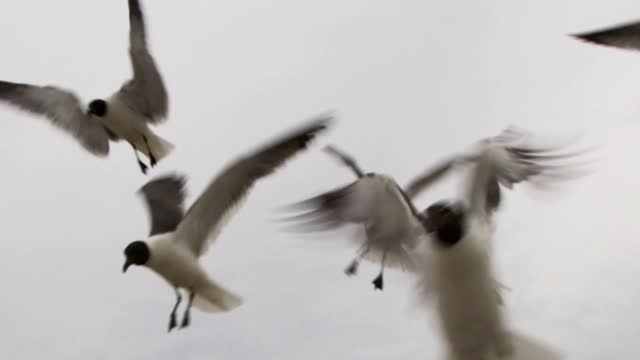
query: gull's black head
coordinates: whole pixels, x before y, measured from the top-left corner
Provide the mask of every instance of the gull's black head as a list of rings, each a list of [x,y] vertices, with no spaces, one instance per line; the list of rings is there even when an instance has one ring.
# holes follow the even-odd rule
[[[99,117],[103,117],[107,112],[108,107],[107,102],[101,99],[95,99],[90,102],[88,108],[88,113]]]
[[[145,265],[149,259],[151,254],[148,246],[145,242],[141,241],[134,241],[125,248],[124,253],[126,259],[125,263],[123,267],[123,273],[127,271],[128,267],[132,265]]]
[[[435,239],[438,244],[444,247],[451,247],[460,241],[464,235],[465,225],[465,211],[462,204],[443,201],[439,201],[430,206],[420,214],[421,220],[425,230],[429,233],[435,233]]]

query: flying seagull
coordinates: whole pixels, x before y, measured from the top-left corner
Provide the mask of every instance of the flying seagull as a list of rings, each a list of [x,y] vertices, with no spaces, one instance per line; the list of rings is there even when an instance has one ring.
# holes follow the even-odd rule
[[[468,191],[462,200],[439,201],[426,208],[419,216],[430,241],[428,247],[412,253],[418,269],[417,273],[423,286],[421,296],[435,293],[437,312],[442,330],[447,341],[451,360],[474,360],[508,356],[514,352],[512,338],[505,322],[500,297],[496,298],[496,284],[489,246],[495,230],[492,216],[500,205],[500,183],[510,189],[517,183],[527,182],[543,184],[574,178],[581,175],[580,168],[562,161],[571,159],[580,153],[561,153],[559,148],[536,147],[516,142],[525,135],[509,138],[494,138],[483,142],[470,165],[473,171],[468,181]]]
[[[423,230],[416,210],[406,191],[401,188],[393,178],[385,174],[365,173],[351,156],[333,146],[329,146],[324,150],[349,168],[355,175],[357,179],[350,184],[306,200],[288,206],[288,208],[307,210],[303,213],[284,219],[296,223],[292,229],[304,231],[319,231],[332,230],[348,224],[355,224],[364,230],[364,236],[358,236],[352,239],[362,244],[356,257],[345,270],[346,275],[355,275],[361,260],[364,259],[381,265],[379,274],[373,280],[374,289],[383,290],[383,275],[385,267],[398,268],[409,270],[414,268],[408,251],[415,246],[415,240]],[[429,175],[421,178],[421,186],[426,187],[440,179],[459,162],[464,162],[463,158],[457,158],[452,161],[447,161],[435,166],[428,171]]]
[[[581,40],[595,44],[614,47],[631,50],[640,50],[640,21],[634,21],[636,22],[626,23],[604,29],[577,34],[571,35]]]
[[[365,173],[351,156],[332,146],[327,147],[326,151],[352,170],[358,180],[347,185],[288,206],[299,213],[283,220],[294,222],[293,230],[309,232],[332,230],[348,224],[358,225],[365,235],[352,239],[362,244],[357,256],[348,266],[344,272],[348,275],[355,275],[361,258],[381,265],[380,272],[373,281],[374,289],[383,290],[383,275],[385,267],[414,270],[415,265],[410,254],[416,245],[416,240],[425,234],[421,215],[416,209],[412,201],[418,195],[440,180],[453,169],[474,163],[485,149],[491,147],[500,148],[505,141],[523,138],[516,128],[508,128],[498,136],[480,141],[471,152],[454,156],[431,167],[424,173],[413,180],[402,189],[391,176],[375,173]],[[485,195],[488,211],[492,212],[498,207],[500,200],[499,182],[506,186],[512,186],[513,176],[505,170],[501,178],[492,177],[487,186]],[[524,171],[539,171],[546,170],[545,176],[550,176],[550,169],[541,168],[533,161],[529,164],[522,160],[526,165]],[[505,287],[497,282],[495,287]],[[513,148],[514,153],[520,149]]]
[[[0,81],[0,99],[22,109],[49,119],[53,125],[74,136],[84,148],[93,154],[101,157],[108,156],[110,140],[116,142],[123,139],[133,147],[135,155],[142,172],[146,174],[148,167],[140,160],[139,151],[148,157],[152,167],[171,152],[174,146],[151,131],[147,124],[159,124],[165,120],[168,112],[168,96],[162,77],[148,48],[143,14],[138,0],[129,0],[130,39],[129,52],[133,70],[133,78],[125,82],[120,89],[108,98],[92,100],[85,111],[80,99],[74,92],[55,86],[42,86]]]
[[[189,293],[188,304],[180,327],[188,326],[190,319],[190,310],[192,305],[206,312],[224,312],[232,310],[241,304],[241,298],[216,284],[199,264],[198,259],[207,251],[208,245],[216,239],[226,222],[246,197],[256,181],[273,173],[289,159],[306,148],[316,135],[327,128],[332,118],[328,117],[321,117],[251,154],[238,158],[217,176],[213,180],[185,214],[183,210],[184,192],[184,177],[174,175],[159,178],[148,183],[140,190],[150,211],[151,229],[147,241],[135,241],[126,246],[124,253],[126,259],[123,269],[124,273],[132,265],[146,266],[162,277],[174,287],[177,299],[170,316],[169,332],[176,326],[176,312],[181,300],[180,287]]]

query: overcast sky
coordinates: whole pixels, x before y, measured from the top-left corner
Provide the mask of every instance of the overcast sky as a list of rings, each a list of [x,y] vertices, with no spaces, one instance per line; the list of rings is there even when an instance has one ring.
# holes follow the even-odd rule
[[[176,145],[175,151],[146,177],[141,174],[128,144],[113,144],[108,160],[91,157],[70,138],[38,118],[0,105],[0,161],[2,168],[0,247],[0,359],[306,359],[439,359],[443,349],[431,312],[415,305],[414,278],[404,273],[388,271],[383,292],[374,292],[371,283],[378,267],[364,263],[355,279],[342,274],[355,251],[342,239],[308,239],[280,231],[274,220],[274,208],[351,181],[351,174],[317,150],[331,141],[356,156],[365,169],[390,174],[403,184],[435,161],[511,124],[545,133],[585,133],[602,148],[596,174],[552,196],[539,196],[524,189],[509,193],[497,219],[496,258],[500,279],[512,289],[504,295],[512,328],[563,351],[569,359],[638,359],[640,272],[639,190],[640,54],[579,43],[565,34],[604,27],[640,18],[638,0],[436,1],[326,0],[322,1],[273,0],[144,0],[151,48],[165,77],[170,95],[170,119],[156,130]],[[245,304],[233,312],[216,316],[193,311],[191,328],[167,334],[166,329],[174,297],[171,287],[143,267],[121,273],[124,246],[148,233],[148,216],[136,190],[153,176],[179,170],[189,176],[189,202],[228,161],[315,114],[335,108],[340,120],[327,136],[272,177],[260,183],[202,261],[217,281],[244,298]],[[125,0],[2,1],[0,80],[66,86],[78,91],[85,100],[108,95],[130,76],[127,9]],[[440,198],[457,195],[453,181],[420,198],[419,208]]]

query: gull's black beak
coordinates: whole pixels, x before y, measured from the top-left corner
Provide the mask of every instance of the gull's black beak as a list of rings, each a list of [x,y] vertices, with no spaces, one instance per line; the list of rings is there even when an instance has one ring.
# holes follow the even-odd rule
[[[130,260],[127,259],[125,262],[125,263],[123,267],[123,273],[126,273],[127,269],[133,264]]]

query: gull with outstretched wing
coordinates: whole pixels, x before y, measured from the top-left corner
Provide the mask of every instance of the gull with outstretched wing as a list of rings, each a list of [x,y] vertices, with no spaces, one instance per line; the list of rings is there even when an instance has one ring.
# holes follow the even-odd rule
[[[151,167],[171,152],[173,145],[156,134],[149,128],[148,124],[159,124],[165,120],[168,113],[168,96],[162,77],[148,48],[143,13],[138,0],[129,0],[130,39],[129,52],[134,77],[123,84],[121,88],[108,98],[91,100],[85,110],[79,97],[72,91],[55,86],[42,86],[4,81],[0,81],[0,101],[4,101],[21,109],[42,116],[50,121],[53,125],[75,137],[84,148],[93,154],[103,158],[109,154],[109,141],[125,140],[132,146],[142,172],[146,174],[148,167],[139,158],[138,151],[149,157]]]
[[[308,145],[317,135],[329,126],[331,118],[322,117],[283,137],[257,151],[237,159],[215,177],[185,214],[183,210],[184,192],[184,180],[182,176],[173,175],[156,179],[146,184],[141,190],[151,215],[151,230],[147,241],[134,241],[127,246],[124,251],[126,259],[123,269],[124,273],[132,265],[144,266],[152,270],[162,277],[174,287],[177,299],[170,317],[169,332],[176,326],[176,311],[181,301],[180,288],[184,289],[189,293],[188,302],[181,326],[188,326],[190,309],[192,305],[206,312],[224,312],[232,310],[241,304],[241,298],[217,284],[205,271],[198,261],[218,235],[228,220],[246,197],[255,183],[261,179],[272,174],[289,159],[306,149]]]

